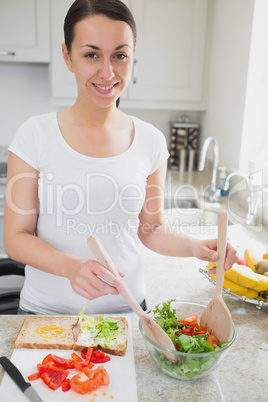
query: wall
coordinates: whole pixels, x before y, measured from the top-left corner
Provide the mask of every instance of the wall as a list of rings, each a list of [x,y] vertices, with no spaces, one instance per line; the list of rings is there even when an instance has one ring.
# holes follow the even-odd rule
[[[213,0],[211,14],[212,25],[211,30],[210,56],[208,82],[208,90],[207,111],[201,120],[204,136],[214,136],[218,139],[220,148],[220,163],[230,168],[238,168],[239,164],[239,158],[242,136],[247,77],[251,36],[253,13],[255,0]]]
[[[240,157],[240,169],[245,170],[249,169],[248,162],[251,157],[255,158],[255,162],[256,168],[262,168],[264,163],[261,155],[266,151],[266,158],[268,162],[268,47],[267,43],[268,33],[268,26],[267,22],[268,14],[268,0],[256,0],[255,5],[250,53],[250,59],[248,73],[248,82],[246,95],[244,123]],[[268,186],[268,173],[264,183]]]

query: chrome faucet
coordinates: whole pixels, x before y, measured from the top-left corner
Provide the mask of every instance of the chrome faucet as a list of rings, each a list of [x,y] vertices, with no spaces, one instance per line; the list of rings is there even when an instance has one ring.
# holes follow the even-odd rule
[[[206,157],[209,146],[211,142],[213,145],[213,164],[212,177],[211,184],[207,187],[206,191],[208,192],[208,198],[210,202],[215,202],[219,199],[220,195],[220,190],[217,186],[216,182],[217,178],[217,173],[219,157],[219,149],[218,142],[216,138],[211,136],[206,139],[204,143],[202,148],[201,153],[199,164],[199,171],[203,171],[205,166]]]
[[[241,173],[237,172],[233,172],[228,175],[225,182],[224,189],[226,191],[229,189],[230,185],[230,179],[235,176],[237,176],[243,178],[247,184],[250,194],[247,199],[247,204],[248,208],[246,218],[246,224],[248,225],[255,226],[257,223],[257,210],[261,200],[259,199],[255,206],[253,189],[248,175],[246,174]]]

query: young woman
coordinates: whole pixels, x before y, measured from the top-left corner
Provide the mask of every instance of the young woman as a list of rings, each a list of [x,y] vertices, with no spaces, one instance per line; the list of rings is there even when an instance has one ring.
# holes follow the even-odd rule
[[[120,282],[109,272],[95,261],[87,245],[88,235],[94,235],[99,237],[137,299],[142,304],[145,298],[143,271],[139,251],[139,240],[147,247],[159,253],[171,256],[194,257],[209,261],[217,261],[216,240],[201,241],[166,232],[163,224],[162,211],[163,191],[168,153],[164,136],[154,126],[123,113],[117,107],[118,100],[130,81],[136,42],[136,28],[132,14],[120,0],[76,0],[68,11],[64,24],[65,42],[62,46],[63,57],[69,70],[74,73],[77,82],[78,96],[73,106],[59,112],[32,117],[21,126],[9,148],[8,178],[7,183],[4,237],[6,252],[12,258],[26,264],[26,279],[21,293],[20,314],[76,314],[85,306],[87,313],[111,313],[128,311],[129,307],[118,293]],[[229,269],[236,260],[236,251],[228,244],[225,269]]]

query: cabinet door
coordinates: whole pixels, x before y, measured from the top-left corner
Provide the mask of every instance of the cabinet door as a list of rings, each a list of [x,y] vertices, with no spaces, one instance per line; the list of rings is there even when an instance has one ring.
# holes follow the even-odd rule
[[[132,81],[129,88],[129,98],[133,100],[197,102],[201,100],[202,96],[204,72],[208,0],[133,0],[131,4],[133,14],[136,20],[138,34],[134,68]]]
[[[64,20],[68,10],[75,0],[51,0],[51,30],[52,40],[50,73],[51,81],[51,88],[52,98],[54,99],[54,103],[62,105],[68,105],[73,102],[77,95],[77,88],[74,74],[69,71],[64,61],[61,47],[64,40],[64,34],[63,30]]]
[[[0,61],[33,62],[50,62],[50,41],[49,0],[0,0]]]

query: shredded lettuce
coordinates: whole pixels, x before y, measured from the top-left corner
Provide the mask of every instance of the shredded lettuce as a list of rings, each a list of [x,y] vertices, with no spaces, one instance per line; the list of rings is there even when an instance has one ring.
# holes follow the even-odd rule
[[[105,347],[109,347],[112,342],[117,340],[118,345],[124,345],[124,340],[120,336],[123,332],[119,326],[116,320],[105,316],[101,315],[96,319],[93,317],[84,314],[85,307],[79,314],[82,320],[81,325],[81,332],[87,335],[90,340],[95,343],[102,343]]]

